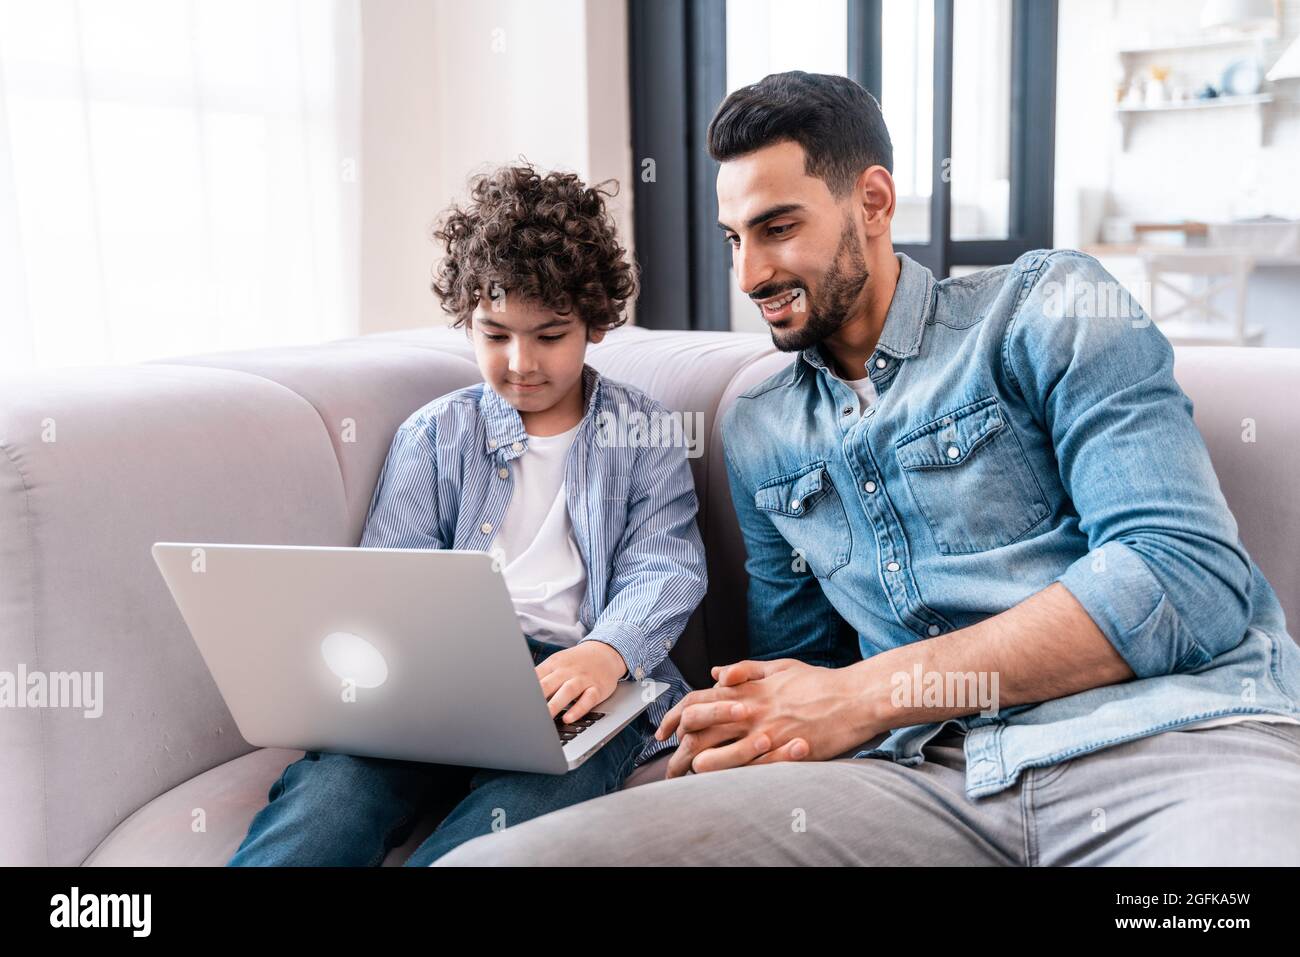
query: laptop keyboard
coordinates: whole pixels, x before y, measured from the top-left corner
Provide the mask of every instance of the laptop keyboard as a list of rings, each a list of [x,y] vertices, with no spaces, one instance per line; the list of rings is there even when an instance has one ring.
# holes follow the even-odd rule
[[[566,743],[572,740],[598,720],[606,716],[602,712],[590,711],[577,721],[565,724],[562,719],[568,708],[561,712],[554,719],[557,731],[562,742]]]

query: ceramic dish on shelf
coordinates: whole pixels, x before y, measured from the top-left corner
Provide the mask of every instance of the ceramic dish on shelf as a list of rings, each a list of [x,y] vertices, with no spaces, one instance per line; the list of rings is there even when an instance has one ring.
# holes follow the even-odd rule
[[[1221,88],[1225,96],[1250,96],[1259,93],[1264,78],[1263,69],[1256,58],[1243,58],[1232,62],[1224,71],[1221,81]]]

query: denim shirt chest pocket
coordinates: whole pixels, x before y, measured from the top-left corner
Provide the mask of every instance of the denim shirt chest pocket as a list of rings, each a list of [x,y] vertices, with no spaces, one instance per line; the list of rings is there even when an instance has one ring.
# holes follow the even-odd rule
[[[851,538],[846,512],[823,461],[817,461],[767,480],[755,489],[754,507],[768,515],[776,528],[793,548],[792,563],[802,557],[817,578],[827,578],[849,561]]]
[[[916,504],[926,519],[936,548],[943,554],[966,554],[1006,546],[1026,534],[1050,515],[1050,507],[1018,440],[994,396],[987,396],[961,407],[902,436],[895,444],[895,454]]]

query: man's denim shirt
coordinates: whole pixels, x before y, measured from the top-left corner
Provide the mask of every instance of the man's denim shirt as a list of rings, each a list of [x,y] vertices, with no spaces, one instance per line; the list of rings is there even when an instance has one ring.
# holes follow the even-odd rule
[[[671,422],[671,414],[661,403],[637,389],[600,376],[592,366],[583,365],[584,415],[566,458],[565,479],[568,512],[588,577],[579,617],[590,639],[615,647],[628,666],[627,680],[656,679],[671,686],[647,710],[656,728],[668,710],[692,689],[667,655],[706,591],[707,576],[702,540],[696,524],[697,498],[685,446],[662,428],[659,441],[635,440],[637,422]],[[528,438],[519,412],[485,382],[444,395],[411,414],[397,431],[373,493],[360,546],[369,547],[476,550],[490,552],[512,495],[514,469],[509,464],[527,450]],[[663,742],[651,740],[637,759],[637,764],[678,743],[675,736]]]
[[[748,550],[750,656],[761,660],[789,656],[831,667],[977,623],[1059,581],[1076,597],[1136,675],[1133,680],[1039,703],[894,730],[878,747],[855,755],[920,764],[923,745],[951,721],[965,727],[966,793],[975,798],[1013,785],[1020,771],[1215,716],[1268,713],[1296,716],[1300,657],[1275,594],[1243,547],[1185,395],[1173,379],[1173,351],[1166,338],[1094,258],[1073,251],[1038,251],[973,276],[936,282],[930,271],[901,253],[899,279],[877,347],[865,366],[880,399],[862,414],[854,391],[831,372],[817,346],[738,398],[723,418],[724,447],[733,500]]]

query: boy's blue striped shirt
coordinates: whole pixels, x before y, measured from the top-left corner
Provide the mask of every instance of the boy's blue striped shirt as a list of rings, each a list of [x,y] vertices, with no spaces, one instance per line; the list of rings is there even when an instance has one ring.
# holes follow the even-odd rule
[[[697,498],[683,441],[609,443],[599,425],[640,413],[652,419],[672,415],[661,403],[633,387],[604,378],[590,366],[583,365],[584,415],[566,460],[565,486],[575,538],[587,571],[587,589],[578,615],[587,632],[583,640],[599,640],[615,648],[627,663],[630,681],[653,677],[671,687],[650,706],[649,717],[655,725],[691,689],[667,655],[705,593],[707,579],[703,543],[696,524]],[[444,395],[411,414],[397,430],[371,499],[360,546],[490,551],[509,502],[514,481],[510,463],[526,451],[528,439],[519,412],[485,382]],[[637,760],[637,765],[678,742],[675,736],[663,742],[651,740]]]

